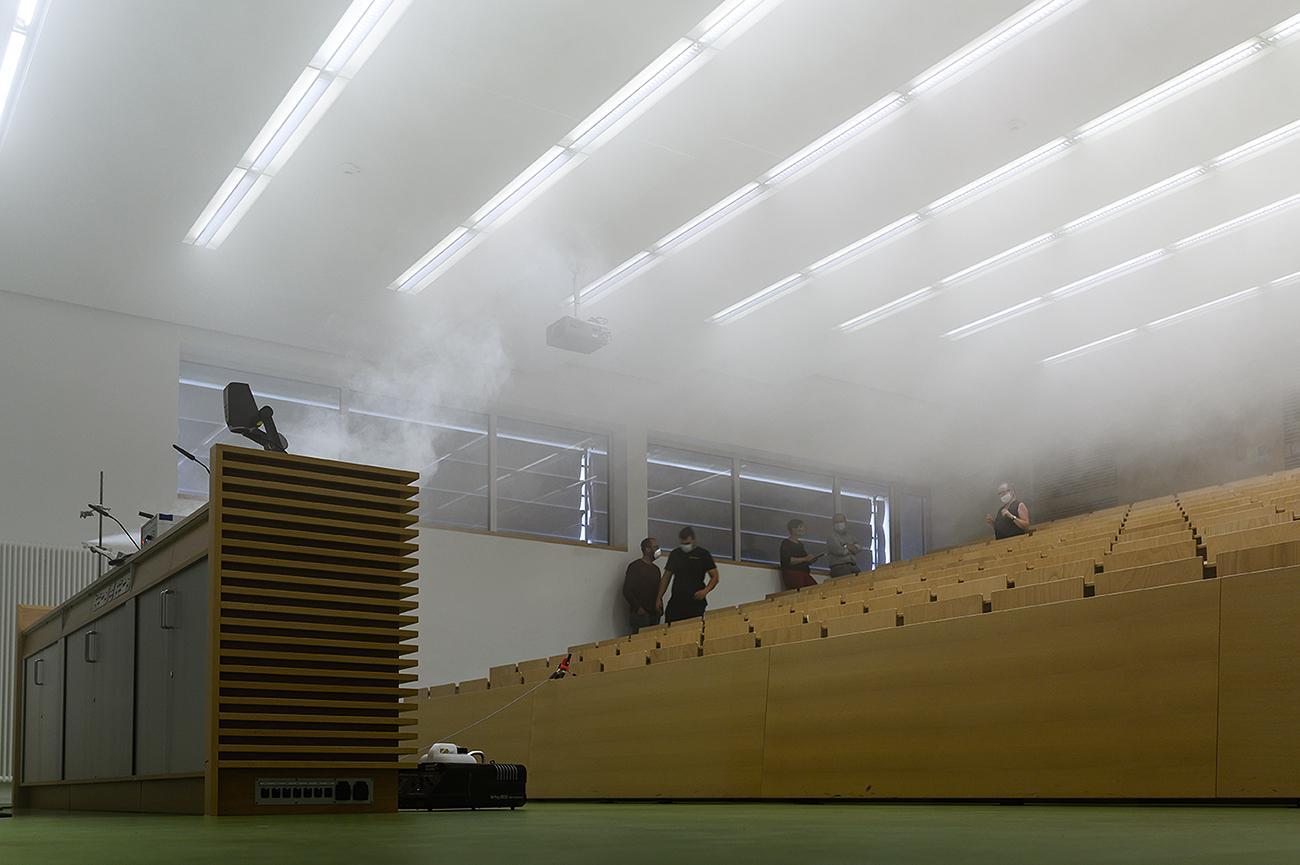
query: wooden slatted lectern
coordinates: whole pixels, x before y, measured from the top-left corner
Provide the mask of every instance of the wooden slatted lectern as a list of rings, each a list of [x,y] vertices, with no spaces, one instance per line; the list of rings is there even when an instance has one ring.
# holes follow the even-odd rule
[[[212,448],[210,502],[139,553],[57,608],[20,608],[14,754],[16,807],[227,814],[395,812],[398,759],[411,752],[413,695],[414,607],[417,473],[220,445]]]

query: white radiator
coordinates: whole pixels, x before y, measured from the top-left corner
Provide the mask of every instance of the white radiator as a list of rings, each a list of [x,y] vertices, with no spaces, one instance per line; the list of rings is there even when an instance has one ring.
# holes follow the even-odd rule
[[[16,544],[0,544],[0,783],[12,781],[13,720],[15,677],[15,609],[18,604],[55,605],[61,603],[94,580],[98,573],[97,556],[83,549],[73,549]]]

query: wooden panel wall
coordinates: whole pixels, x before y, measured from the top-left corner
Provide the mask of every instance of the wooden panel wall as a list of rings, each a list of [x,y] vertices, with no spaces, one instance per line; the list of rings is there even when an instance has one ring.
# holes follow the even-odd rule
[[[685,798],[752,798],[760,795],[769,649],[750,650],[548,682],[535,695],[528,794],[538,797]]]
[[[1231,732],[1232,709],[1218,722],[1221,580],[1205,580],[1064,602],[580,676],[545,684],[516,709],[454,738],[499,760],[528,758],[531,795],[538,798],[1212,798],[1230,782],[1220,753],[1216,782],[1216,745]],[[421,734],[460,728],[528,689],[512,688],[421,700]],[[1260,756],[1261,767],[1276,759],[1278,773],[1294,772],[1300,761],[1290,741]],[[1278,696],[1240,697],[1242,724]],[[1269,645],[1294,645],[1294,634],[1245,626]],[[1276,603],[1276,628],[1296,619],[1289,601]],[[1224,666],[1225,681],[1250,671],[1244,660]],[[1270,607],[1265,601],[1237,618],[1252,623]],[[1300,713],[1291,703],[1277,723],[1293,727]],[[1254,742],[1259,731],[1241,725],[1235,733],[1243,743]],[[1266,651],[1263,646],[1241,645],[1241,658]]]
[[[1222,594],[1218,796],[1224,797],[1255,797],[1300,796],[1300,589],[1300,566],[1292,566],[1220,579]]]
[[[208,814],[251,812],[254,775],[306,777],[318,770],[375,778],[376,810],[395,810],[395,772],[399,756],[414,751],[411,708],[400,699],[416,694],[412,681],[415,593],[415,473],[220,445],[213,449],[211,490],[213,650],[212,705],[218,708],[209,743]],[[321,812],[325,806],[278,806],[275,813]],[[357,812],[359,806],[337,806],[340,811]]]
[[[1218,584],[1205,582],[1000,612],[773,648],[762,790],[765,796],[883,798],[1210,797],[1214,795],[1218,603]]]

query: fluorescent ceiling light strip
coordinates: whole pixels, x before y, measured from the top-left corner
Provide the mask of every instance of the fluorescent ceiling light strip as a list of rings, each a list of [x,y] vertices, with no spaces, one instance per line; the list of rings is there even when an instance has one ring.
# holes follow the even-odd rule
[[[1263,217],[1277,213],[1286,208],[1300,202],[1300,192],[1201,232],[1169,246],[1160,248],[1117,264],[1048,293],[1044,299],[1049,302],[1056,301],[1081,292],[1162,259],[1194,243],[1231,231]],[[1000,320],[990,321],[1003,313],[993,315],[948,332],[947,336],[970,329],[973,334],[975,326],[983,324],[980,330],[999,324]]]
[[[1058,230],[1059,234],[1070,233],[1105,219],[1109,218],[1158,196],[1198,179],[1206,173],[1205,167],[1197,166],[1150,185],[1129,195],[1103,206],[1067,223]]]
[[[1273,288],[1281,287],[1300,282],[1300,270],[1269,282],[1266,287]]]
[[[1047,232],[954,273],[940,280],[940,284],[945,287],[968,277],[997,266],[1055,240],[1058,235],[1054,232]]]
[[[658,259],[650,251],[642,251],[637,254],[579,292],[579,300],[590,302],[599,299],[615,288],[623,281]],[[572,304],[575,300],[571,295],[567,303]]]
[[[575,152],[557,146],[551,148],[523,174],[516,178],[491,201],[472,217],[470,226],[477,234],[501,220],[504,216],[517,208],[541,190],[543,184],[576,156]]]
[[[961,201],[972,197],[1061,153],[1070,147],[1072,143],[1066,138],[1062,137],[1053,140],[1038,148],[941,197],[922,209],[922,215],[931,216]]]
[[[1146,326],[1147,328],[1158,329],[1177,323],[1187,318],[1236,301],[1244,299],[1258,292],[1259,287],[1252,287],[1196,306],[1150,322]]]
[[[1267,44],[1264,37],[1258,37],[1223,53],[1127,102],[1068,135],[1054,140],[940,198],[921,210],[918,219],[927,219],[962,200],[984,192],[998,184],[1065,151],[1074,143],[1139,111],[1144,111],[1205,81],[1257,52]],[[1106,217],[1190,181],[1205,172],[1206,166],[1198,166],[1090,213],[1058,230],[1059,235]],[[1279,142],[1290,135],[1289,127],[1284,127],[1239,148],[1242,156]],[[1000,256],[1015,253],[1008,251],[972,266],[977,270],[1003,260]],[[973,274],[962,271],[940,281],[940,285]],[[842,251],[832,255],[841,261],[848,257]],[[854,253],[867,251],[865,246]],[[815,265],[806,271],[816,271]]]
[[[849,332],[857,330],[880,321],[919,303],[927,299],[935,293],[935,288],[928,286],[896,299],[867,312],[841,323],[837,328],[842,331]]]
[[[395,21],[396,17],[384,19],[395,0],[373,0],[350,28],[345,28],[343,20],[335,27],[346,34],[327,62],[321,67],[327,74],[351,78],[373,51]]]
[[[802,273],[797,273],[789,276],[736,303],[731,306],[712,315],[709,321],[719,324],[734,321],[776,299],[808,277]]]
[[[1098,272],[1075,281],[1052,291],[1047,294],[1048,298],[1054,300],[1061,299],[1084,291],[1134,270],[1138,269],[1163,258],[1169,254],[1169,249],[1160,248],[1117,264]]]
[[[1281,42],[1300,33],[1300,14],[1298,14],[1276,25],[1264,34],[1264,38],[1273,43]]]
[[[1027,312],[1046,302],[1044,297],[1039,296],[1022,302],[965,325],[946,332],[944,336],[949,339],[958,340],[974,334],[1000,323],[1009,320]]]
[[[1206,164],[1188,169],[1095,210],[1050,232],[1038,236],[941,279],[937,285],[946,287],[1054,241],[1064,235],[1120,213],[1197,179],[1217,168],[1256,154],[1287,139],[1300,132],[1300,119],[1258,137],[1211,160]],[[1294,203],[1292,199],[1286,199],[1182,241],[1182,245],[1228,230]],[[1087,288],[1118,274],[1104,271],[1049,293],[1049,297],[1055,299]],[[1163,256],[1169,250],[1161,249],[1117,266],[1111,270],[1129,269]]]
[[[29,29],[35,21],[39,0],[20,0],[17,7],[15,18],[15,29]]]
[[[286,105],[289,99],[282,102],[280,109],[287,108],[283,120],[267,139],[265,145],[258,151],[254,151],[250,158],[246,156],[250,170],[260,173],[268,173],[272,163],[281,164],[278,158],[285,150],[295,132],[312,116],[318,116],[318,106],[331,86],[332,80],[322,77],[317,73],[304,73],[312,76],[302,95],[294,94],[297,98],[292,105]]]
[[[839,150],[848,142],[856,139],[909,102],[919,86],[914,82],[905,92],[891,91],[860,112],[810,143],[763,174],[756,182],[765,187],[787,181]],[[1059,9],[1078,0],[1039,0],[1026,7],[976,44],[953,54],[913,81],[928,81],[933,85],[970,67],[976,60],[991,54]],[[618,275],[611,271],[581,290],[578,294],[583,301],[591,302],[608,295],[616,283],[630,279],[633,275],[630,271]],[[734,214],[759,197],[755,195],[716,218],[720,221]],[[833,254],[824,260],[835,258],[839,254]],[[719,206],[714,204],[706,214]]]
[[[0,118],[3,118],[10,95],[14,92],[18,74],[20,61],[23,57],[27,39],[26,32],[15,29],[9,33],[3,55],[0,59]]]
[[[923,218],[919,213],[911,213],[889,224],[811,264],[808,268],[809,273],[821,273],[841,264],[848,259],[861,254],[919,224]]]
[[[1211,160],[1210,165],[1219,168],[1231,163],[1250,156],[1281,143],[1300,133],[1300,120],[1296,120],[1227,152]]]
[[[20,0],[9,32],[0,31],[0,88],[0,144],[2,144],[25,73],[30,63],[35,46],[38,27],[43,14],[43,5],[37,0]]]
[[[1132,328],[1045,358],[1040,362],[1047,364],[1062,361],[1080,355],[1089,351],[1134,335],[1138,332],[1138,328]]]
[[[455,244],[450,237],[466,230],[472,232],[476,243],[493,226],[520,212],[551,183],[559,179],[562,169],[570,169],[616,135],[667,91],[683,81],[709,57],[722,35],[733,37],[760,17],[754,14],[761,6],[769,10],[782,0],[725,0],[691,31],[700,35],[680,38],[579,123],[560,141],[519,174],[468,219],[433,248],[445,250],[436,268],[413,266],[387,287],[401,293],[417,293],[424,290],[451,267],[473,244],[467,241],[457,246],[455,252],[445,252]],[[580,293],[584,300],[594,285]],[[422,261],[431,260],[427,252]]]
[[[603,105],[585,119],[565,138],[565,146],[584,152],[613,135],[615,125],[630,119],[635,110],[703,53],[705,45],[688,39],[681,39],[647,67]]]
[[[1113,216],[1198,179],[1217,167],[1259,152],[1282,141],[1300,131],[1300,119],[1237,147],[1201,166],[1195,166],[1101,207],[1050,232],[1040,235],[955,273],[940,280],[940,284],[946,286],[1053,241],[1064,235]]]
[[[908,90],[908,94],[917,94],[930,90],[981,60],[1070,3],[1073,0],[1041,0],[1024,8],[994,31],[946,58],[916,78]]]
[[[204,208],[185,236],[184,243],[216,249],[240,221],[269,181],[293,154],[340,93],[410,4],[411,0],[353,0],[321,46],[259,131],[231,174]]]
[[[1234,230],[1257,220],[1281,211],[1300,202],[1300,192],[1280,200],[1187,237],[1172,244],[1172,249],[1181,249]]]
[[[461,227],[447,236],[438,246],[428,252],[401,276],[398,281],[401,286],[416,286],[431,278],[438,269],[447,265],[458,251],[473,240],[473,233],[468,229]]]
[[[1124,121],[1146,112],[1176,96],[1193,88],[1249,59],[1268,46],[1264,39],[1255,37],[1218,55],[1142,94],[1080,127],[1074,136],[1077,141],[1089,138]]]
[[[736,35],[733,31],[739,23],[745,20],[768,0],[741,0],[731,4],[725,3],[718,6],[698,25],[697,30],[702,31],[698,38],[701,43],[712,45],[728,35]]]
[[[762,183],[773,184],[784,182],[874,125],[894,113],[907,103],[909,97],[893,92],[808,145],[771,169],[763,176]]]
[[[226,203],[234,205],[229,209],[228,217],[215,225],[216,230],[212,233],[207,244],[211,249],[221,245],[229,234],[261,195],[270,180],[269,175],[258,175],[248,174],[247,178],[252,180],[251,186],[241,183],[236,186],[236,195]]]
[[[764,191],[764,187],[756,181],[743,187],[720,201],[661,239],[654,245],[653,252],[661,254],[670,249],[681,244],[725,218],[729,212],[743,205]]]

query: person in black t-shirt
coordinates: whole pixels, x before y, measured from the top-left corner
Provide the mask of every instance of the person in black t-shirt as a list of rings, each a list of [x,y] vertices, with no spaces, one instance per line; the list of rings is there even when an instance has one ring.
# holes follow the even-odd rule
[[[707,605],[706,596],[715,589],[719,581],[716,565],[709,551],[695,544],[695,533],[692,527],[683,527],[679,532],[680,545],[671,552],[666,563],[659,587],[656,608],[665,612],[665,620],[669,623],[702,615]],[[665,609],[663,598],[672,584],[672,595]],[[709,582],[705,586],[706,575]]]
[[[641,557],[627,565],[623,587],[623,594],[628,604],[631,625],[633,633],[644,627],[658,625],[660,618],[660,614],[657,608],[661,575],[660,569],[655,561],[659,553],[657,540],[647,537],[641,543]]]
[[[822,556],[809,555],[801,540],[806,531],[804,521],[796,518],[787,523],[788,537],[781,542],[779,552],[780,568],[783,585],[786,590],[818,585],[811,574],[811,564]]]
[[[999,485],[997,493],[1002,506],[996,517],[990,514],[986,515],[985,520],[993,527],[996,540],[1027,534],[1030,524],[1030,515],[1027,505],[1016,497],[1014,487],[1010,484],[1005,482]]]

